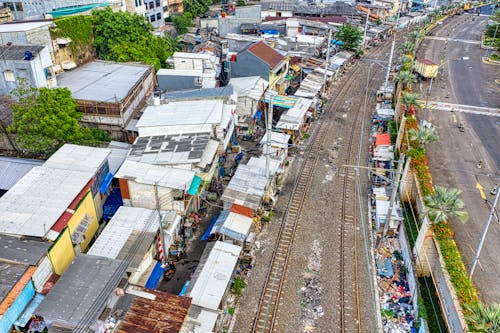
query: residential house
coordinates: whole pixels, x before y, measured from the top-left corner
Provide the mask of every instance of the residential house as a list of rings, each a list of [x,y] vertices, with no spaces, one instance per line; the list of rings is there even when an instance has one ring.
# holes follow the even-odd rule
[[[236,91],[238,98],[236,107],[237,125],[240,128],[251,128],[255,119],[254,117],[261,107],[260,103],[265,91],[268,87],[268,82],[259,76],[253,76],[249,77],[232,78],[228,84]]]
[[[98,227],[98,218],[91,189],[95,181],[95,172],[77,170],[70,168],[65,169],[42,166],[32,169],[5,194],[0,199],[0,234],[32,237],[50,241],[52,245],[47,253],[54,273],[59,275],[63,274],[77,253],[86,250]]]
[[[176,52],[167,60],[171,65],[173,69],[159,69],[157,73],[159,89],[163,92],[186,90],[205,88],[214,88],[218,86],[218,78],[220,74],[220,60],[217,56],[210,52],[202,53],[194,53]]]
[[[296,4],[292,2],[283,2],[285,1],[277,2],[260,2],[261,8],[261,16],[264,20],[267,17],[281,17],[285,18],[293,16],[294,9]]]
[[[159,245],[158,240],[159,219],[158,212],[148,209],[136,207],[131,207],[121,206],[103,230],[90,249],[87,254],[92,255],[121,260],[127,260],[128,264],[126,272],[130,283],[136,285],[143,285],[145,281],[143,277],[150,267],[154,265],[158,252]],[[164,228],[165,249],[169,249],[180,237],[180,231],[181,217],[172,211],[161,211],[161,218]]]
[[[264,42],[260,41],[250,45],[249,47],[237,53],[235,59],[230,62],[230,72],[232,78],[239,77],[259,76],[269,82],[269,88],[283,93],[288,86],[286,76],[288,73],[288,58],[282,55]]]
[[[193,133],[210,133],[210,138],[220,141],[222,144],[221,150],[226,149],[232,137],[234,129],[234,116],[236,105],[232,104],[225,104],[223,99],[198,99],[194,100],[168,102],[165,104],[147,106],[137,125],[139,137],[173,135]]]
[[[196,200],[195,199],[202,180],[195,176],[195,171],[160,166],[126,160],[120,168],[115,177],[119,179],[120,188],[123,200],[126,205],[151,209],[156,209],[158,204],[161,210],[171,210],[175,211],[182,216],[187,216],[190,212],[198,209]]]
[[[217,240],[225,242],[233,242],[233,244],[243,247],[247,238],[252,230],[253,222],[253,218],[227,210],[222,210],[219,214],[214,224],[211,229],[210,234]]]
[[[55,17],[62,16],[61,12],[64,13],[70,8],[71,9],[70,13],[76,13],[87,12],[96,7],[114,5],[120,2],[115,0],[67,0],[63,1],[55,0],[33,1],[29,0],[20,0],[14,1],[0,0],[0,5],[10,8],[16,20],[38,20],[46,18],[49,16]]]
[[[207,244],[201,258],[198,266],[186,291],[186,295],[192,298],[192,306],[180,332],[208,332],[217,331],[216,326],[218,311],[223,309],[225,297],[230,287],[230,283],[242,250],[240,246],[218,241]]]
[[[53,48],[52,41],[49,29],[53,24],[53,21],[47,20],[42,21],[20,22],[14,22],[0,25],[0,45],[5,45],[8,43],[15,45],[39,45],[48,47],[49,52],[53,52]]]
[[[9,94],[12,90],[18,87],[21,79],[25,79],[29,85],[38,88],[44,88],[42,87],[52,88],[57,86],[57,81],[52,71],[53,64],[50,55],[49,50],[47,46],[26,45],[8,45],[0,46],[0,52],[2,60],[0,67],[2,74],[0,81],[0,94],[5,95]]]
[[[43,163],[43,161],[37,160],[0,156],[0,196],[11,188],[21,179],[33,168],[37,166],[41,166]]]
[[[261,21],[261,5],[254,5],[252,6],[240,6],[236,7],[235,11],[235,15],[227,15],[219,17],[218,28],[218,32],[220,37],[224,37],[230,33],[234,33],[238,34],[242,33],[242,26],[249,25],[253,26],[260,25]]]
[[[11,10],[7,7],[2,7],[4,8],[0,8],[0,23],[10,22],[14,20],[14,15],[13,15]]]
[[[291,143],[291,135],[279,132],[271,131],[270,132],[266,132],[260,142],[260,144],[264,147],[263,150],[265,154],[267,149],[268,144],[269,146],[269,153],[272,158],[279,160],[283,164],[288,155],[288,150]]]
[[[276,128],[280,130],[284,133],[291,135],[294,142],[308,127],[308,111],[312,104],[312,99],[299,97],[293,107],[284,112],[281,116],[277,124],[276,123]]]
[[[144,4],[146,8],[145,17],[153,26],[155,28],[159,28],[165,25],[164,12],[164,4],[166,5],[168,1],[160,0],[144,0]]]
[[[119,333],[142,332],[169,333],[176,333],[180,332],[189,310],[191,306],[191,298],[174,295],[164,292],[144,288],[140,288],[129,286],[126,293],[134,297],[122,320],[120,320],[115,332]]]
[[[51,243],[48,242],[30,239],[24,239],[10,236],[0,235],[0,242],[2,249],[0,253],[0,332],[9,332],[14,324],[22,327],[26,324],[21,323],[17,320],[29,305],[35,295],[36,290],[40,290],[50,274],[44,274],[44,264],[47,260],[47,254]],[[51,272],[51,268],[49,263],[49,272]]]
[[[166,5],[167,5],[168,12],[170,15],[175,14],[182,14],[183,12],[183,0],[168,0]],[[167,10],[164,11],[167,12]]]
[[[108,159],[112,150],[105,148],[100,148],[76,145],[72,144],[65,144],[54,153],[44,164],[45,167],[57,169],[89,172],[94,180],[90,188],[98,221],[102,216],[102,208],[110,190],[110,185],[113,178],[110,168]]]
[[[144,105],[146,98],[153,92],[155,81],[153,67],[134,63],[118,63],[103,61],[93,61],[75,69],[58,75],[58,86],[67,88],[72,92],[72,96],[78,104],[79,109],[83,114],[81,121],[85,126],[105,130],[116,140],[127,141],[127,127]]]
[[[127,266],[125,261],[117,260],[96,256],[81,254],[76,256],[67,270],[61,277],[36,309],[36,314],[42,317],[46,325],[51,327],[50,331],[65,332],[73,332],[79,330],[87,331],[98,326],[98,320],[106,309],[113,310],[122,294],[117,292],[117,288],[122,290],[126,288],[126,279],[123,279]]]

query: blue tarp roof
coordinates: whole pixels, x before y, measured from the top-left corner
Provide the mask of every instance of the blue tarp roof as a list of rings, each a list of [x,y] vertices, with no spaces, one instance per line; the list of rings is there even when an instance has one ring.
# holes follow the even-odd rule
[[[41,294],[36,294],[34,298],[31,302],[26,308],[22,315],[18,318],[14,325],[20,327],[25,327],[33,314],[34,314],[36,310],[39,305],[43,300],[45,296]]]
[[[159,282],[160,278],[161,278],[164,271],[164,269],[161,262],[157,262],[149,278],[146,283],[145,288],[151,289],[155,289]]]
[[[100,185],[100,193],[103,194],[106,192],[113,179],[114,176],[113,175],[111,172],[108,172],[103,181]]]
[[[211,233],[211,231],[215,223],[216,223],[219,216],[219,214],[218,214],[216,215],[215,215],[211,222],[209,226],[203,235],[202,234],[201,240],[206,241],[209,237]]]
[[[213,233],[217,232],[230,238],[242,242],[244,242],[247,236],[246,234],[242,234],[234,231],[223,226],[228,217],[231,212],[230,210],[225,210],[220,213],[218,218],[211,229],[211,233]]]

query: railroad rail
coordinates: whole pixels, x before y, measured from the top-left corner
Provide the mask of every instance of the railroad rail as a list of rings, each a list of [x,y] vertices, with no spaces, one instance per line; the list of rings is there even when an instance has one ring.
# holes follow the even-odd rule
[[[277,314],[281,301],[288,263],[301,213],[314,173],[320,152],[324,145],[327,134],[333,124],[333,120],[323,118],[319,126],[314,129],[308,145],[305,150],[304,159],[290,197],[284,217],[279,230],[270,262],[263,289],[260,296],[257,312],[252,327],[252,332],[274,332]],[[357,287],[357,259],[350,267],[345,255],[354,248],[354,255],[357,256],[356,243],[356,237],[357,205],[355,187],[355,175],[350,171],[346,171],[343,176],[343,197],[341,201],[341,211],[340,250],[341,266],[339,270],[340,298],[340,317],[339,327],[344,332],[361,332],[359,304],[359,291]],[[356,83],[358,89],[363,89],[365,84],[364,80],[356,79],[356,75],[363,67],[358,64],[350,74],[347,81],[340,89],[331,103],[331,107],[326,109],[325,115],[332,114],[338,107],[336,100],[343,95]],[[360,140],[361,125],[358,119],[361,112],[361,107],[355,111],[356,113],[349,136],[349,146],[345,161],[349,163],[353,161],[356,154],[352,154],[351,146]],[[371,51],[371,56],[383,53],[383,47]],[[349,328],[348,322],[354,322],[356,327]],[[354,237],[344,236],[353,232]],[[354,319],[351,314],[354,310]],[[354,293],[354,299],[350,293]],[[372,77],[370,81],[376,80]],[[354,282],[351,276],[355,277]]]

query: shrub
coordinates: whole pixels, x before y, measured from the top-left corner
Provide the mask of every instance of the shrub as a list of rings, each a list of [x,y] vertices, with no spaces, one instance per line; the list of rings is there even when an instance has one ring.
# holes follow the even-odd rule
[[[233,281],[231,287],[231,291],[236,295],[240,296],[243,289],[246,287],[246,283],[245,282],[242,278],[238,276]]]

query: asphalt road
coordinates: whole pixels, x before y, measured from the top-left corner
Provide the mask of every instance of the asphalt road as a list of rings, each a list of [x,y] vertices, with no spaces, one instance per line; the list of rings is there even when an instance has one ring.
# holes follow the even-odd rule
[[[476,186],[478,182],[485,188],[487,199],[491,202],[494,197],[488,193],[490,188],[500,183],[500,118],[432,110],[427,116],[436,128],[440,139],[438,143],[429,145],[429,161],[434,184],[458,188],[463,191],[462,198],[469,213],[469,220],[465,225],[456,220],[449,221],[455,233],[455,239],[466,265],[469,269],[489,212],[489,206],[481,197]],[[444,62],[432,89],[429,100],[486,107],[500,107],[499,87],[493,80],[500,78],[500,66],[484,64],[481,59],[488,51],[481,49],[478,43],[466,43],[462,41],[447,41],[426,39],[418,53],[418,57],[424,57],[439,63]],[[491,226],[480,257],[480,264],[476,269],[473,280],[478,288],[481,299],[487,303],[499,302],[500,298],[500,288],[491,287],[500,284],[500,223],[494,222]],[[488,18],[466,14],[448,19],[444,24],[434,30],[434,36],[465,40],[479,41]],[[418,89],[421,94],[428,90],[428,83],[424,82],[419,85]],[[463,123],[466,129],[464,133],[459,132],[457,127],[459,122]],[[479,160],[483,161],[483,166],[480,170],[475,166]],[[470,60],[459,60],[467,56]]]

